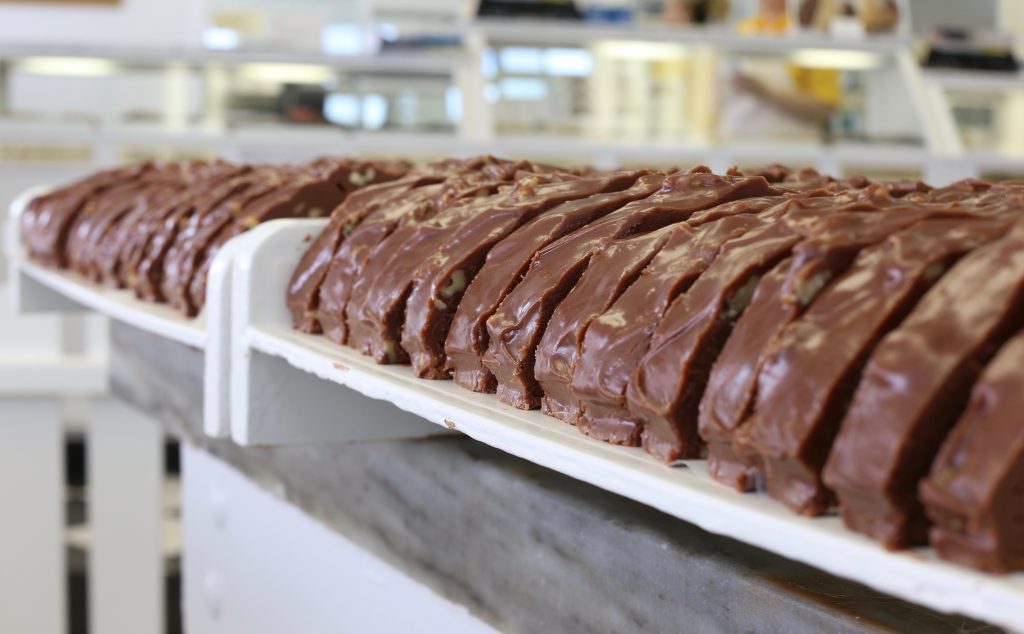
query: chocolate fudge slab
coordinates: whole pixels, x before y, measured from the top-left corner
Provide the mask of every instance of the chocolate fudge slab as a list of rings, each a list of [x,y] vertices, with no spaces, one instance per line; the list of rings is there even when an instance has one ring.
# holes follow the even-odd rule
[[[532,258],[545,246],[618,209],[630,202],[648,197],[661,187],[663,179],[649,177],[640,179],[627,190],[596,195],[579,200],[566,202],[522,227],[498,243],[489,252],[483,265],[470,282],[454,314],[445,345],[447,366],[459,386],[479,392],[493,392],[495,388],[494,377],[480,362],[489,342],[486,322],[504,298],[525,274]]]
[[[895,548],[926,542],[927,523],[917,495],[919,481],[924,477],[944,437],[965,407],[972,387],[981,370],[1002,344],[1024,324],[1024,224],[1004,238],[979,248],[957,262],[925,296],[900,327],[889,333],[873,352],[823,472],[824,482],[837,493],[845,525]],[[993,219],[991,237],[1002,235],[1009,223]]]
[[[112,230],[115,234],[120,222],[136,208],[150,208],[182,188],[186,181],[183,173],[195,166],[188,164],[170,164],[158,170],[154,170],[128,186],[112,189],[96,200],[96,208],[92,213],[80,215],[73,224],[68,240],[68,267],[92,281],[100,281],[101,277],[97,261],[98,254],[110,240]]]
[[[543,393],[541,408],[544,413],[575,425],[580,407],[579,402],[569,387],[582,337],[591,321],[609,307],[637,278],[643,270],[676,232],[676,226],[669,226],[652,232],[616,241],[592,257],[586,270],[573,288],[554,310],[535,351],[534,375]],[[692,235],[692,229],[684,224],[682,230]]]
[[[336,180],[337,174],[329,173],[291,181],[271,196],[262,198],[247,206],[242,213],[232,218],[206,240],[200,243],[197,253],[199,264],[188,281],[186,292],[181,294],[187,299],[186,310],[191,314],[199,310],[205,303],[206,282],[209,270],[220,248],[229,240],[267,221],[290,218],[318,218],[326,216],[344,200],[345,191]],[[379,174],[374,170],[373,175]]]
[[[711,174],[703,167],[669,176],[659,192],[647,198],[633,202],[592,224],[551,244],[538,253],[523,280],[510,292],[487,322],[489,345],[481,361],[496,376],[498,400],[522,409],[539,408],[542,393],[533,373],[535,349],[554,310],[586,270],[592,256],[614,240],[658,229],[687,219],[695,213],[733,200],[778,194],[763,177],[721,176]]]
[[[937,203],[924,196],[907,194],[900,198],[890,197],[891,184],[869,186],[857,195],[859,201],[871,203],[889,211],[885,223],[876,223],[869,218],[869,224],[856,231],[850,231],[841,223],[814,239],[797,246],[794,251],[798,256],[783,279],[781,272],[763,281],[764,289],[759,288],[752,304],[739,320],[713,370],[701,402],[699,428],[702,437],[708,444],[709,471],[716,479],[741,491],[750,491],[755,485],[758,470],[734,450],[731,437],[749,416],[757,392],[757,377],[773,341],[787,324],[798,318],[806,306],[829,280],[848,266],[853,255],[911,221],[932,216],[967,214],[964,208],[948,205],[971,196],[962,192],[947,195]],[[909,188],[922,195],[921,187]]]
[[[292,314],[294,327],[302,332],[317,333],[322,332],[318,317],[321,287],[332,261],[342,242],[362,221],[382,206],[391,204],[416,188],[436,184],[444,180],[441,169],[453,167],[450,162],[442,166],[418,168],[405,177],[391,182],[375,185],[349,194],[343,203],[332,212],[329,223],[317,236],[303,255],[294,272],[288,288],[287,303]]]
[[[414,273],[414,282],[405,307],[405,321],[402,331],[401,345],[409,355],[414,371],[418,377],[432,379],[449,378],[443,344],[447,336],[452,317],[467,287],[475,278],[493,246],[535,218],[544,218],[550,209],[558,219],[564,216],[558,211],[564,204],[572,204],[579,200],[590,201],[592,197],[630,190],[637,180],[650,172],[643,170],[610,174],[599,179],[577,179],[571,187],[552,187],[550,192],[541,195],[539,184],[536,192],[511,205],[503,205],[484,215],[477,215],[448,234],[440,245]],[[592,204],[584,208],[594,209]]]
[[[104,171],[31,200],[21,218],[21,239],[32,259],[45,265],[63,268],[67,266],[66,243],[72,224],[81,212],[88,212],[92,200],[109,188],[134,181],[156,167],[152,162]]]
[[[757,377],[764,362],[764,353],[785,324],[797,318],[802,309],[801,303],[782,301],[793,262],[793,258],[786,258],[769,271],[758,283],[750,304],[738,321],[714,365],[698,410],[698,432],[707,446],[708,471],[714,479],[739,491],[747,492],[755,489],[760,469],[734,450],[732,440],[732,433],[749,415],[756,392]]]
[[[350,298],[359,298],[368,291],[366,285],[378,283],[376,279],[367,279],[363,274],[364,267],[387,266],[396,246],[403,243],[427,220],[445,212],[448,208],[474,204],[473,211],[483,210],[493,203],[489,201],[514,179],[517,172],[527,164],[489,160],[468,162],[442,182],[418,188],[394,203],[383,206],[357,226],[341,243],[330,264],[321,286],[318,316],[324,335],[336,343],[347,344],[349,339],[348,311]]]
[[[760,277],[788,255],[801,237],[787,222],[778,221],[725,243],[716,259],[685,294],[678,298],[667,310],[652,337],[650,347],[631,376],[626,393],[630,413],[642,424],[641,442],[646,451],[664,462],[700,457],[702,446],[697,431],[695,411],[710,368],[736,320],[749,302]],[[786,202],[785,209],[794,203]]]
[[[963,218],[933,218],[918,223],[861,252],[852,267],[819,294],[812,305],[775,339],[759,374],[755,410],[733,435],[734,442],[742,455],[754,455],[763,467],[768,494],[797,512],[813,516],[829,509],[834,496],[822,483],[819,475],[869,356],[879,340],[899,324],[953,260],[991,238],[991,222]]]
[[[1006,343],[995,358],[984,370],[973,389],[967,409],[943,443],[927,477],[920,485],[920,497],[934,526],[930,529],[930,542],[941,557],[984,571],[1001,573],[1024,570],[1024,486],[1024,427],[1021,423],[1021,414],[1024,410],[1024,333],[1019,333]]]
[[[217,180],[211,187],[201,190],[194,195],[187,195],[175,205],[171,205],[142,226],[129,254],[122,264],[125,271],[126,282],[138,298],[150,301],[164,301],[161,291],[165,266],[165,260],[175,244],[179,232],[185,230],[194,216],[208,212],[212,208],[244,192],[252,186],[254,169],[247,169],[228,176],[226,180]]]
[[[194,215],[185,230],[180,232],[164,260],[164,272],[161,288],[162,298],[174,308],[190,317],[198,311],[190,303],[188,295],[188,285],[202,261],[206,247],[219,231],[243,214],[248,209],[264,200],[276,198],[281,189],[288,187],[287,183],[302,176],[297,166],[271,166],[255,172],[251,186],[241,193],[226,200],[205,213]]]
[[[445,216],[420,226],[414,235],[398,245],[387,266],[370,269],[379,271],[383,278],[369,285],[355,309],[349,311],[349,325],[352,330],[354,346],[383,363],[405,363],[410,359],[400,340],[408,299],[422,268],[430,266],[434,258],[442,259],[449,244],[460,252],[452,252],[455,262],[476,250],[480,232],[486,234],[489,228],[504,224],[503,233],[567,201],[590,197],[595,194],[624,189],[636,180],[638,172],[613,172],[584,177],[563,173],[533,175],[519,179],[508,195],[473,212],[471,204],[464,210],[452,209]],[[445,270],[439,267],[442,277]],[[465,240],[460,236],[465,231]]]
[[[150,179],[147,175],[136,180],[125,182],[109,188],[95,196],[72,221],[66,239],[65,253],[66,267],[82,275],[86,275],[86,264],[90,248],[112,217],[124,214],[129,210],[139,195],[144,191]]]
[[[154,199],[143,205],[139,205],[123,218],[106,241],[99,256],[99,267],[105,284],[122,288],[134,288],[140,256],[153,233],[177,207],[224,182],[233,176],[248,170],[249,166],[235,166],[222,161],[215,161],[199,164],[184,173],[184,180],[180,188],[165,198]]]
[[[583,402],[583,408],[576,422],[583,433],[612,443],[635,446],[640,444],[640,425],[630,416],[626,403],[625,391],[630,377],[648,348],[651,336],[664,313],[676,298],[686,291],[715,258],[724,243],[764,223],[755,215],[782,203],[781,197],[758,197],[724,204],[737,215],[725,215],[704,223],[700,217],[708,215],[705,211],[694,215],[683,225],[678,225],[672,236],[639,277],[607,310],[595,318],[586,330],[571,381],[572,394]],[[545,388],[547,398],[552,392]]]

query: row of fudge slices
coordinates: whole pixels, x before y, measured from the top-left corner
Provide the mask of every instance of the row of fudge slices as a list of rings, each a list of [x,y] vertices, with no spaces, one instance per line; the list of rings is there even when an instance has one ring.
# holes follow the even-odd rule
[[[195,316],[205,304],[206,277],[216,254],[226,241],[268,219],[326,216],[350,194],[363,186],[403,177],[411,168],[405,161],[358,161],[347,159],[323,158],[304,165],[236,165],[221,161],[149,162],[100,172],[32,200],[22,216],[22,237],[31,258],[48,266],[72,270],[88,279],[111,287],[131,289],[139,299],[167,303],[187,316]]]
[[[546,166],[481,157],[431,163],[389,182],[364,188],[339,205],[296,269],[286,298],[297,328],[355,348],[382,363],[409,363],[420,378],[447,379],[522,409],[539,408],[597,439],[642,447],[665,463],[707,455],[713,477],[742,491],[762,489],[797,512],[816,516],[838,506],[847,525],[895,549],[931,541],[943,556],[991,571],[1024,568],[1024,427],[1019,420],[1024,344],[1024,186],[966,181],[938,190],[912,182],[871,183],[861,178],[839,181],[810,170],[792,172],[779,166],[717,175],[702,167],[669,173],[643,169],[606,172],[562,171]]]

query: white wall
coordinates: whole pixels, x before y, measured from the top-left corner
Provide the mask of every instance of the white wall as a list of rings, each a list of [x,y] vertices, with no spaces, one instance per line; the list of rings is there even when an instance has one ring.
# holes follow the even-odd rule
[[[205,13],[206,0],[120,0],[118,5],[85,6],[76,4],[18,4],[0,3],[0,44],[35,44],[58,45],[70,48],[77,46],[100,45],[107,47],[123,46],[180,47],[198,44]]]

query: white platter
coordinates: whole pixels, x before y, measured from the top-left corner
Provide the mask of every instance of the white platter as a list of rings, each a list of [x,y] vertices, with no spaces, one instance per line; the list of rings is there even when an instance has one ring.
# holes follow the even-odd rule
[[[502,405],[492,396],[468,392],[447,381],[416,380],[407,367],[379,365],[349,349],[292,330],[283,300],[289,277],[309,238],[310,223],[274,220],[246,234],[238,241],[234,259],[230,388],[215,382],[207,383],[207,393],[230,393],[231,438],[244,445],[290,445],[427,434],[438,425],[459,431],[496,448],[653,507],[718,534],[725,535],[939,611],[962,614],[1024,631],[1024,574],[1004,576],[989,575],[938,560],[929,548],[892,554],[866,538],[845,529],[838,517],[808,518],[797,516],[761,494],[742,495],[713,482],[703,461],[689,461],[675,469],[656,462],[639,449],[614,446],[584,436],[556,419]]]
[[[28,260],[18,238],[20,234],[20,218],[30,200],[48,190],[44,187],[36,187],[26,191],[12,202],[8,219],[6,251],[10,262],[11,288],[16,312],[24,313],[92,310],[144,330],[195,348],[205,348],[207,341],[206,316],[202,314],[195,318],[186,318],[168,306],[137,300],[130,291],[106,288],[91,282],[72,272],[48,268]]]

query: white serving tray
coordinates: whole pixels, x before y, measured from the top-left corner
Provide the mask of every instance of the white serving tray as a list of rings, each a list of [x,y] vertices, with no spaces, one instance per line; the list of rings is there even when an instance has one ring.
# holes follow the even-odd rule
[[[28,260],[20,240],[20,218],[30,200],[48,190],[40,185],[25,191],[12,202],[8,218],[6,250],[9,264],[11,298],[15,312],[25,314],[48,312],[76,312],[90,310],[165,338],[205,352],[205,373],[208,381],[213,381],[210,373],[225,373],[218,380],[226,385],[230,368],[227,357],[230,350],[230,334],[228,330],[231,304],[230,272],[235,240],[230,240],[224,245],[213,262],[208,277],[207,306],[197,318],[186,318],[168,306],[139,300],[129,291],[104,288],[73,273],[47,268]],[[211,424],[207,431],[213,436],[224,436],[227,432],[227,401],[215,396],[204,399],[205,417]],[[217,330],[219,337],[210,337],[210,330]]]
[[[38,312],[74,312],[89,309],[142,329],[197,348],[205,347],[207,338],[204,314],[192,320],[185,318],[168,306],[137,300],[130,291],[109,289],[90,282],[74,273],[44,267],[28,260],[24,248],[20,242],[20,219],[30,201],[48,190],[45,186],[37,186],[22,193],[11,204],[8,218],[6,251],[9,259],[10,283],[15,312],[26,314]]]
[[[960,613],[1014,629],[1024,630],[1024,574],[1004,576],[988,575],[938,560],[929,548],[891,554],[871,540],[845,529],[838,517],[808,518],[795,515],[762,494],[742,495],[714,482],[707,473],[705,461],[689,461],[675,469],[656,462],[639,449],[614,446],[587,437],[556,419],[502,405],[491,395],[475,394],[446,381],[416,380],[407,366],[381,366],[352,350],[292,330],[284,299],[287,282],[309,238],[321,224],[304,221],[272,221],[238,238],[233,260],[232,341],[230,387],[218,383],[226,374],[208,375],[207,394],[230,394],[230,437],[244,445],[292,445],[429,434],[438,425],[464,433],[491,446],[648,505],[706,529],[865,584],[886,593],[944,612]]]

